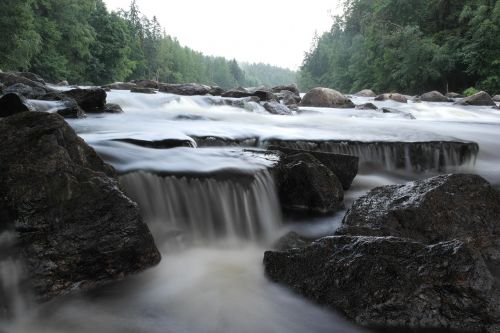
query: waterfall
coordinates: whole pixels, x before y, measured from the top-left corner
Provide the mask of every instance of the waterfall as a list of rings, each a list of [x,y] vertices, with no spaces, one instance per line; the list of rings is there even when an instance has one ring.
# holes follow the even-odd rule
[[[275,189],[274,181],[267,170],[252,175],[250,181],[235,179],[222,180],[218,178],[202,177],[183,177],[171,176],[165,177],[143,172],[136,172],[122,176],[120,180],[127,194],[139,204],[143,217],[150,227],[156,239],[162,243],[178,236],[191,238],[195,242],[209,242],[222,237],[255,240],[264,239],[279,227],[281,220],[280,208]]]

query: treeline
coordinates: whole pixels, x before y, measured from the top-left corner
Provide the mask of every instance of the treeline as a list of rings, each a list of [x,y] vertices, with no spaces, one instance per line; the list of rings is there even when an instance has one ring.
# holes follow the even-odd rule
[[[293,84],[297,82],[297,72],[288,69],[261,63],[255,63],[251,64],[247,63],[241,63],[240,66],[244,71],[246,75],[247,80],[250,86],[254,86],[265,85],[270,87],[275,86],[287,84]]]
[[[128,9],[116,13],[108,11],[102,0],[0,0],[0,69],[28,71],[36,73],[53,82],[64,80],[81,84],[100,84],[137,79],[154,79],[169,83],[196,82],[229,88],[237,86],[250,86],[264,84],[259,75],[252,74],[249,78],[236,61],[223,58],[206,56],[180,44],[178,40],[167,35],[155,16],[151,19],[142,15],[134,0]]]
[[[344,3],[345,11],[342,16],[335,17],[331,30],[315,40],[311,51],[307,53],[299,74],[299,84],[304,88],[315,86],[327,86],[347,92],[353,92],[368,88],[381,92],[398,91],[408,93],[420,93],[431,90],[450,91],[460,92],[471,87],[487,91],[495,94],[500,92],[500,1],[496,0],[346,0]]]

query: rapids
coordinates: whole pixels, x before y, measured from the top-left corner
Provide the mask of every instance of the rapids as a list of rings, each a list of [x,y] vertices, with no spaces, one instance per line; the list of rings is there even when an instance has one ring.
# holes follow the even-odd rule
[[[500,188],[500,150],[496,147],[500,141],[500,111],[485,107],[462,107],[447,103],[417,103],[375,102],[368,98],[353,97],[355,104],[371,102],[378,106],[397,109],[403,113],[385,113],[373,111],[303,108],[292,116],[270,115],[257,103],[250,103],[245,109],[216,105],[217,98],[173,96],[168,94],[144,95],[112,90],[108,95],[108,102],[121,105],[125,114],[90,115],[85,119],[68,121],[72,126],[103,158],[117,169],[125,192],[139,203],[143,217],[150,227],[163,256],[159,266],[135,277],[86,295],[70,296],[39,306],[29,306],[26,296],[20,294],[21,278],[12,280],[1,290],[13,300],[15,310],[8,322],[0,323],[0,332],[170,332],[175,333],[276,332],[361,332],[339,316],[315,306],[286,290],[267,281],[263,274],[262,261],[263,253],[275,239],[290,229],[317,236],[332,233],[342,220],[343,212],[332,217],[283,225],[272,178],[266,169],[276,162],[276,158],[233,146],[236,139],[255,150],[274,140],[357,142],[366,148],[352,148],[366,164],[346,194],[346,207],[371,188],[434,175],[439,172],[473,172],[481,175]],[[412,165],[412,157],[405,151],[406,167],[398,167],[396,154],[385,143],[448,142],[477,143],[480,152],[462,161],[451,148],[442,147],[443,165],[416,170]],[[195,148],[155,149],[119,141],[124,139],[147,141],[180,140]],[[13,258],[0,258],[0,274],[22,275],[19,265]],[[203,147],[199,137],[215,137],[229,143],[216,147]],[[54,111],[61,105],[43,101],[43,110]],[[369,147],[371,142],[381,142],[377,149]],[[11,238],[0,235],[0,243]],[[410,114],[416,119],[408,119],[404,114]]]

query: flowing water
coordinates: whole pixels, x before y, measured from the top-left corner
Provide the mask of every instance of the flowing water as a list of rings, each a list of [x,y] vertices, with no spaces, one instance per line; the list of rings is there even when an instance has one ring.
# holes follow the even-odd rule
[[[361,169],[346,197],[346,207],[371,188],[431,176],[441,172],[471,172],[479,174],[500,188],[500,151],[496,148],[500,140],[500,112],[487,107],[462,107],[447,103],[416,103],[374,102],[377,106],[399,109],[398,114],[371,111],[304,108],[292,116],[269,115],[259,104],[251,103],[241,108],[225,105],[217,98],[173,96],[168,94],[144,95],[112,90],[108,95],[108,102],[120,104],[126,113],[115,115],[92,115],[83,120],[71,120],[70,124],[108,162],[121,173],[120,181],[125,192],[137,202],[163,256],[159,266],[119,283],[86,295],[72,296],[39,306],[26,307],[20,292],[21,268],[13,258],[0,258],[0,276],[10,278],[0,291],[10,299],[10,321],[0,323],[0,332],[170,332],[174,333],[277,332],[361,332],[338,315],[315,306],[285,289],[271,283],[265,278],[262,265],[263,252],[281,235],[291,228],[306,234],[319,236],[332,233],[339,224],[344,211],[332,217],[291,224],[283,224],[273,180],[267,169],[277,162],[276,156],[263,154],[259,150],[279,141],[290,146],[356,154],[361,158]],[[150,148],[159,145],[171,146],[171,142],[182,143],[182,147],[163,149]],[[41,107],[50,112],[57,109],[58,104],[44,103]],[[353,98],[356,104],[374,101],[366,98]]]

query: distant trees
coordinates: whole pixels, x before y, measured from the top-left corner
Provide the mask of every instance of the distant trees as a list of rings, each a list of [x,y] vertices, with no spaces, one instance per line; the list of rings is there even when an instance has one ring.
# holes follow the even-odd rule
[[[110,13],[102,0],[1,0],[0,5],[0,70],[25,70],[34,72],[51,81],[55,82],[66,79],[71,82],[83,84],[99,84],[137,79],[155,79],[170,83],[187,82],[195,82],[219,85],[224,88],[239,86],[258,85],[268,83],[260,74],[252,74],[250,79],[236,60],[230,60],[220,57],[211,57],[182,46],[175,38],[168,36],[155,17],[151,19],[141,14],[135,0],[132,1],[130,7],[117,13]],[[276,71],[278,77],[281,73],[279,68],[269,67],[267,71]]]
[[[354,92],[367,87],[379,91],[401,91],[411,93],[419,93],[433,89],[462,91],[469,87],[474,87],[494,93],[500,92],[500,1],[483,0],[345,0],[345,14],[334,18],[332,29],[314,41],[311,51],[307,53],[299,74],[299,82],[303,89],[318,85],[327,86],[348,92]]]

